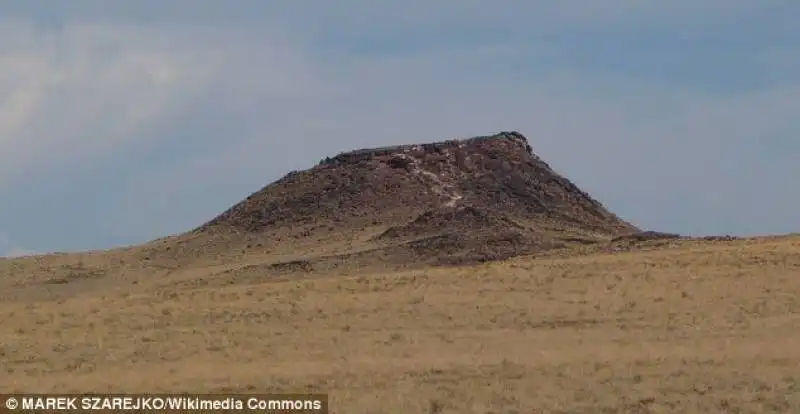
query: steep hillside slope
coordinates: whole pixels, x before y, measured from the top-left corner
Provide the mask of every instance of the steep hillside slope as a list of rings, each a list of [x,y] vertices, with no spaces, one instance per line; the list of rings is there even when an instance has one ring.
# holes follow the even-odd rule
[[[258,191],[192,232],[193,236],[212,235],[221,239],[233,237],[262,238],[278,234],[291,234],[290,239],[315,238],[346,232],[379,233],[367,239],[373,252],[379,252],[382,260],[398,263],[408,261],[456,262],[497,259],[562,246],[567,242],[609,240],[638,230],[606,209],[603,205],[554,170],[534,153],[526,138],[518,132],[505,132],[494,135],[425,144],[407,145],[351,151],[324,160],[308,170],[291,173]]]

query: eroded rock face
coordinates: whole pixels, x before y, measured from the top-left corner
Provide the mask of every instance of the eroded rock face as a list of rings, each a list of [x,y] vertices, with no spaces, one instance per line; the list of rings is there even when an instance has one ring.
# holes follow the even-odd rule
[[[517,132],[503,132],[495,135],[423,144],[404,145],[351,151],[327,158],[311,169],[292,173],[260,190],[201,227],[197,231],[228,229],[238,232],[264,232],[283,227],[316,225],[328,228],[377,225],[395,228],[398,234],[412,232],[422,237],[426,233],[424,222],[426,218],[436,221],[437,228],[429,232],[442,232],[448,218],[455,224],[468,220],[470,225],[460,226],[460,234],[491,228],[495,232],[507,228],[517,232],[510,223],[518,223],[529,230],[508,237],[513,239],[526,236],[540,223],[551,227],[566,226],[612,237],[636,231],[635,227],[617,217],[566,178],[553,171],[550,166],[534,153],[526,137]],[[458,210],[451,214],[446,210]]]

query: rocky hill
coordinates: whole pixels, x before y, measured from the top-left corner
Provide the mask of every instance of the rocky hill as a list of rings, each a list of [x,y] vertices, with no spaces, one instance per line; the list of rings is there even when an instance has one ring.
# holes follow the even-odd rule
[[[637,228],[616,216],[570,181],[556,172],[533,151],[526,137],[517,132],[505,132],[494,135],[432,143],[357,150],[324,159],[316,166],[305,171],[293,172],[255,193],[191,233],[197,235],[262,237],[290,231],[294,239],[319,237],[324,234],[358,231],[369,233],[370,247],[354,255],[380,254],[381,260],[392,262],[415,261],[445,263],[455,263],[497,259],[562,246],[566,243],[587,243],[605,240],[638,232]]]

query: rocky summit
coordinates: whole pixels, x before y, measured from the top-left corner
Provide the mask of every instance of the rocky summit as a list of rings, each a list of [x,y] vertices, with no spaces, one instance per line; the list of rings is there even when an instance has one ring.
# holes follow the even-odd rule
[[[556,172],[534,152],[526,137],[517,132],[503,132],[495,135],[430,143],[355,150],[327,158],[308,170],[292,172],[262,189],[195,230],[192,234],[243,235],[251,238],[290,233],[293,240],[343,233],[369,247],[349,255],[361,256],[378,255],[381,260],[396,263],[411,262],[459,263],[499,259],[559,247],[572,243],[589,243],[609,240],[639,231],[636,227],[618,217],[566,178]]]

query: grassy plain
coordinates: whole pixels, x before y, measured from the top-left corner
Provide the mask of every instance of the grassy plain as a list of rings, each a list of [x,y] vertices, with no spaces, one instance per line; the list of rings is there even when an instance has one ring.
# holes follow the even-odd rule
[[[234,263],[161,266],[157,260],[134,266],[125,265],[123,251],[0,260],[0,391],[51,392],[59,391],[330,392],[333,413],[800,413],[800,236],[731,241],[674,241],[657,248],[618,252],[568,251],[542,257],[526,257],[469,267],[350,271],[345,274],[286,275],[280,278],[235,277],[241,266],[270,260],[269,256],[244,256]]]

